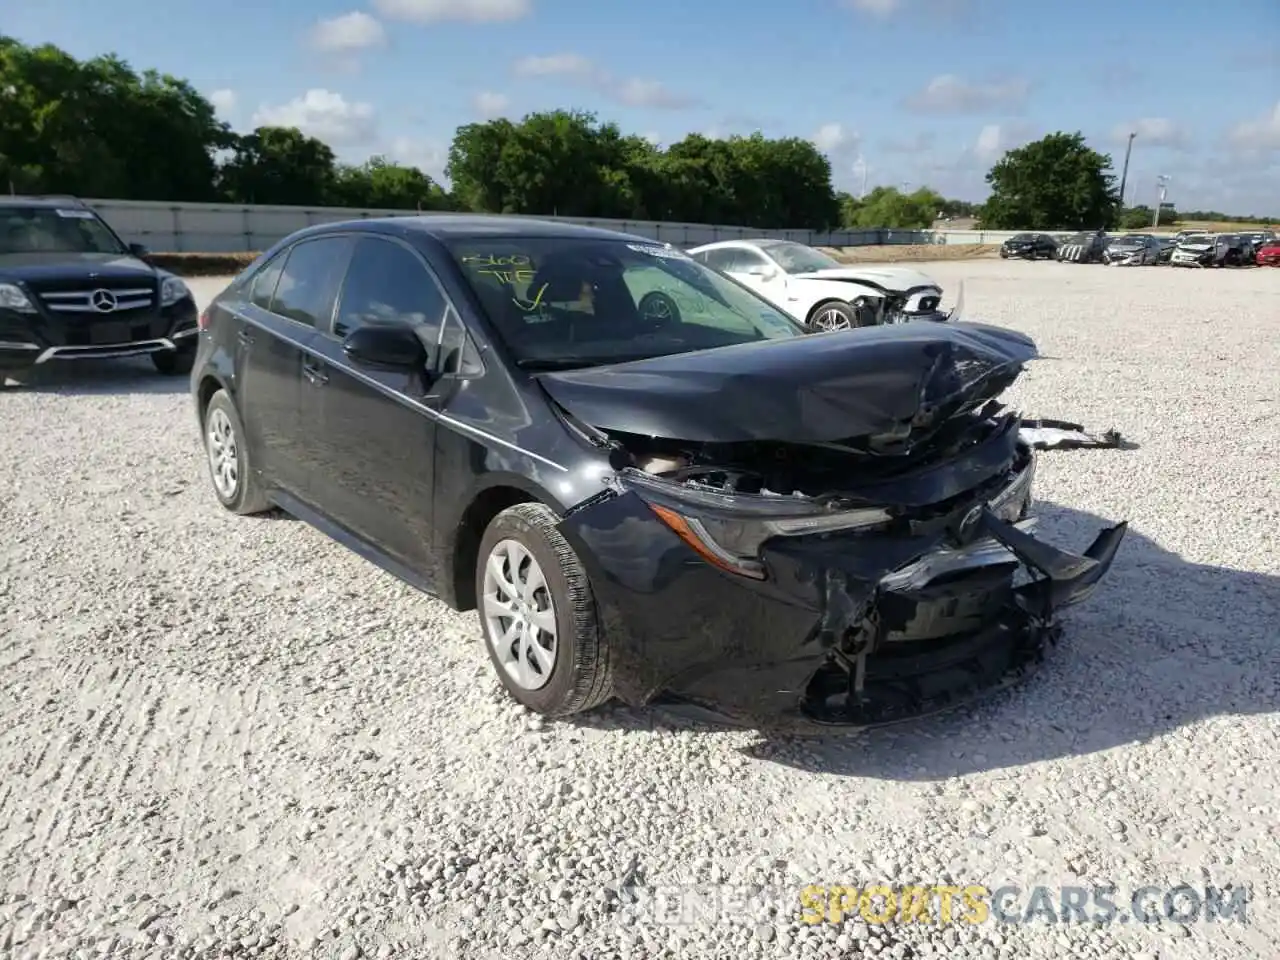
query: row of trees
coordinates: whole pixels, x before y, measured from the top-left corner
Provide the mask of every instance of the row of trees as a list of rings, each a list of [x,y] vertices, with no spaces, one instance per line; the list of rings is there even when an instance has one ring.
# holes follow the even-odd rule
[[[186,81],[153,71],[137,72],[114,55],[79,61],[53,45],[29,46],[0,35],[0,190],[113,198],[550,214],[733,224],[764,228],[928,228],[938,216],[978,216],[985,227],[1019,229],[1115,227],[1122,213],[1108,157],[1088,148],[1080,134],[1056,134],[1007,154],[987,175],[992,197],[982,206],[946,199],[927,187],[908,194],[881,186],[860,199],[833,189],[831,163],[811,142],[798,138],[769,139],[760,134],[716,140],[695,133],[663,149],[584,112],[560,110],[466,125],[456,130],[446,169],[450,190],[417,168],[376,157],[359,166],[339,162],[328,145],[293,128],[265,127],[239,134],[218,118],[213,105]]]

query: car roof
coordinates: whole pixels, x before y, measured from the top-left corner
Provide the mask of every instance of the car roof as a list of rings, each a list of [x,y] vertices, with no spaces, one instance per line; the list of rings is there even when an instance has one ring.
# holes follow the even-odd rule
[[[500,238],[551,238],[619,240],[652,244],[663,242],[647,237],[570,222],[545,220],[529,217],[478,214],[424,214],[415,216],[398,216],[352,220],[322,224],[310,229],[309,234],[356,227],[381,232],[380,228],[393,227],[395,232],[423,234],[442,241],[475,237]]]
[[[65,209],[71,207],[82,209],[91,209],[81,201],[71,196],[58,197],[50,196],[39,196],[33,197],[17,195],[0,195],[0,208],[60,208]]]

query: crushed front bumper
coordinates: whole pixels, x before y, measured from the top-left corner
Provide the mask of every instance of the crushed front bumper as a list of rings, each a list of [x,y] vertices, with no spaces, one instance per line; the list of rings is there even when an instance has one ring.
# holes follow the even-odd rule
[[[615,695],[633,707],[663,701],[688,714],[738,725],[799,733],[855,729],[913,719],[947,709],[1016,680],[1059,635],[1058,612],[1087,598],[1109,569],[1128,528],[1122,523],[1104,530],[1082,556],[1066,552],[1032,535],[1033,521],[1005,522],[986,507],[968,509],[958,524],[967,540],[959,546],[956,517],[910,536],[786,537],[767,542],[762,556],[768,575],[762,582],[724,574],[701,559],[656,518],[641,498],[631,492],[606,496],[569,514],[559,526],[591,574],[601,627],[611,648]]]

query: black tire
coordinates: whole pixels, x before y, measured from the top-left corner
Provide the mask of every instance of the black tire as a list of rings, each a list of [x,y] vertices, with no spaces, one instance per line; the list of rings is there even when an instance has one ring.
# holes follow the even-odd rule
[[[540,503],[521,503],[504,510],[491,521],[480,542],[475,573],[476,601],[486,649],[500,682],[514,700],[536,713],[550,717],[563,717],[593,709],[613,697],[609,644],[600,633],[594,596],[588,576],[572,548],[556,527],[558,518],[551,509]],[[485,569],[496,546],[512,539],[531,554],[543,573],[556,624],[556,647],[549,678],[539,689],[521,687],[510,676],[500,660],[485,609]]]
[[[171,351],[167,350],[153,353],[151,357],[154,367],[160,374],[168,376],[185,376],[191,373],[195,360],[196,352],[194,346],[184,347]]]
[[[264,513],[273,508],[253,470],[244,438],[246,434],[234,404],[226,390],[220,389],[212,396],[201,417],[202,439],[206,462],[215,496],[224,508],[238,515],[250,515]],[[235,454],[235,484],[229,495],[220,489],[215,476],[211,436],[211,422],[216,412],[225,416],[231,428]]]
[[[858,328],[866,325],[851,304],[835,300],[829,300],[817,304],[809,313],[806,326],[815,332],[826,332],[834,330]],[[845,321],[840,325],[832,325],[820,327],[815,325],[819,316],[830,313],[836,314]]]

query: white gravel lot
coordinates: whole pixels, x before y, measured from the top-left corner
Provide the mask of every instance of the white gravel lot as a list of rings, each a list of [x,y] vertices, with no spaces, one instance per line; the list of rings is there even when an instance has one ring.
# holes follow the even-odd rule
[[[1106,585],[1069,617],[1066,640],[1030,681],[979,706],[905,727],[828,740],[782,740],[683,724],[652,712],[608,708],[579,721],[543,724],[505,700],[485,658],[475,615],[456,616],[295,520],[235,518],[219,508],[209,487],[184,381],[159,379],[144,360],[53,370],[0,398],[0,957],[682,957],[1258,958],[1275,955],[1280,860],[1280,270],[1186,271],[986,261],[922,265],[955,293],[961,279],[971,315],[1032,333],[1046,356],[1010,395],[1025,413],[1117,428],[1140,449],[1043,453],[1037,491],[1049,530],[1079,549],[1103,523],[1127,517],[1132,529]],[[801,886],[910,881],[986,885],[1037,886],[1115,884],[1119,906],[1140,886],[1251,886],[1247,921],[1072,924],[807,925],[797,921]],[[698,884],[704,906],[715,883],[782,890],[788,914],[768,923],[737,916],[673,924],[626,903],[628,892]],[[194,281],[203,302],[222,284]]]

